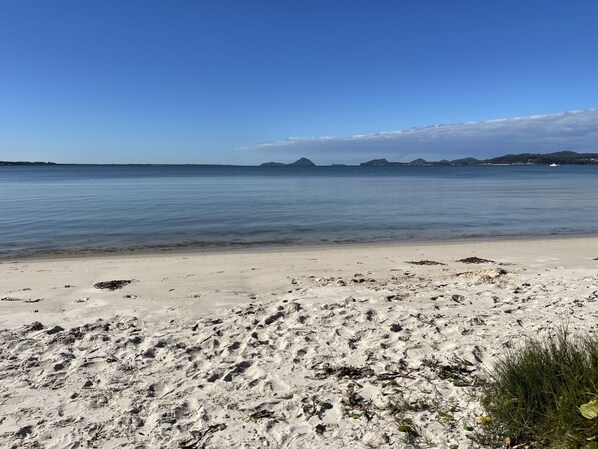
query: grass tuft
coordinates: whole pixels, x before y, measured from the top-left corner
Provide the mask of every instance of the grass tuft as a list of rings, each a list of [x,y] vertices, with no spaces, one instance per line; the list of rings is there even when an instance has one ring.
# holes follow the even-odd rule
[[[489,382],[482,388],[482,403],[491,419],[482,433],[486,444],[499,446],[509,440],[511,446],[546,448],[556,449],[591,448],[594,440],[598,440],[598,418],[589,419],[581,414],[580,406],[598,399],[598,338],[589,336],[573,335],[565,327],[544,341],[528,340],[520,349],[508,351],[496,364]]]

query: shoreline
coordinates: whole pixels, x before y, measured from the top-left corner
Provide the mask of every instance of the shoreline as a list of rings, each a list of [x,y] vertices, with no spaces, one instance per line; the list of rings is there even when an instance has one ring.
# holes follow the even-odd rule
[[[342,248],[364,248],[425,246],[477,243],[508,242],[516,242],[591,239],[598,239],[598,234],[551,234],[547,235],[526,234],[522,235],[506,235],[484,236],[414,238],[388,241],[380,240],[356,242],[304,243],[273,244],[251,243],[240,245],[227,245],[185,246],[153,247],[113,249],[67,250],[8,256],[0,255],[0,264],[13,262],[43,260],[74,260],[90,258],[121,257],[145,257],[211,254],[229,254],[255,252],[315,251]]]

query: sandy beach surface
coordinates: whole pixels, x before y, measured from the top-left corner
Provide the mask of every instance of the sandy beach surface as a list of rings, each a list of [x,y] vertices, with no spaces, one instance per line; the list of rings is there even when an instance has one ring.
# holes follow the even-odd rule
[[[542,336],[567,323],[570,329],[595,333],[598,314],[598,237],[508,241],[483,241],[400,244],[228,252],[18,260],[0,261],[0,448],[328,448],[477,447],[472,439],[481,428],[476,419],[484,415],[476,394],[497,357],[520,344],[526,336]]]

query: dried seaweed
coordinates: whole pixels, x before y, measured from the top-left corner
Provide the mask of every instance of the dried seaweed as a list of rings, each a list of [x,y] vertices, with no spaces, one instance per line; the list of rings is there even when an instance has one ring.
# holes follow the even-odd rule
[[[123,288],[123,287],[132,283],[134,281],[130,280],[113,280],[109,281],[105,281],[99,282],[95,284],[94,285],[95,288],[100,289],[108,290],[112,291]]]
[[[373,376],[374,373],[372,369],[368,367],[356,367],[346,366],[334,367],[327,363],[326,363],[319,367],[314,367],[314,369],[318,370],[315,377],[318,379],[323,379],[334,376],[338,378],[359,379]]]
[[[471,256],[473,257],[469,257],[462,259],[456,261],[459,262],[469,264],[482,264],[487,263],[491,264],[496,263],[495,261],[487,259],[480,258],[475,256]]]

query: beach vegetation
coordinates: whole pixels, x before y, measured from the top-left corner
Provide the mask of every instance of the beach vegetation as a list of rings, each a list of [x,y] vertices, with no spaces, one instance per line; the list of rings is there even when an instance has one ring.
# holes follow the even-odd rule
[[[591,449],[598,446],[598,338],[586,335],[573,334],[564,327],[543,340],[530,338],[521,347],[510,350],[497,360],[488,382],[482,386],[482,402],[487,414],[479,425],[481,429],[475,438],[486,446],[528,447],[557,449]]]

